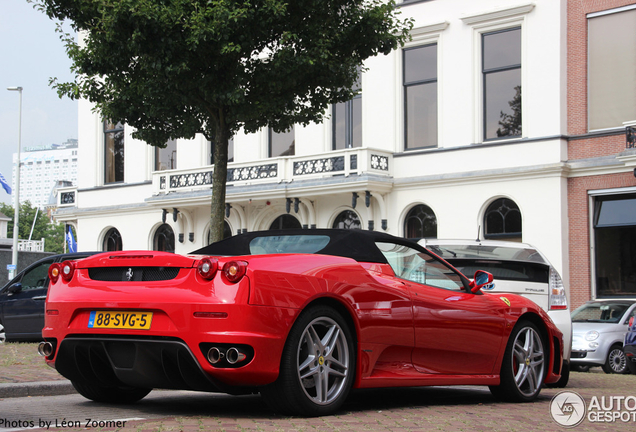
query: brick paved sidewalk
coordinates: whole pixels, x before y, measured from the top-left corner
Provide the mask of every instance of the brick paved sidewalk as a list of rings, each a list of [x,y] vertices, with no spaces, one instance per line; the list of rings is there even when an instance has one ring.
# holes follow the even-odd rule
[[[597,368],[585,373],[572,373],[568,387],[564,389],[543,389],[539,399],[533,403],[517,404],[495,402],[486,387],[438,387],[370,390],[353,392],[340,414],[318,418],[292,418],[277,416],[270,412],[258,396],[237,398],[229,396],[218,403],[211,401],[198,406],[188,406],[185,414],[174,415],[180,410],[166,410],[165,418],[127,421],[123,428],[109,427],[90,428],[91,431],[114,430],[143,432],[147,431],[280,432],[303,431],[311,432],[352,431],[391,431],[408,432],[431,431],[519,431],[535,430],[564,432],[568,430],[554,422],[550,416],[550,402],[553,397],[564,390],[578,392],[588,405],[594,397],[609,405],[613,396],[631,397],[627,412],[636,415],[636,375],[607,375]],[[37,344],[7,344],[0,345],[0,382],[22,383],[31,381],[58,380],[63,379],[57,372],[47,366],[36,352]],[[636,421],[592,423],[586,418],[581,424],[569,430],[576,432],[617,431],[633,432],[636,428]],[[178,395],[167,393],[171,405],[178,407],[183,403]],[[64,431],[88,430],[84,428],[63,427]]]
[[[567,389],[543,389],[539,399],[532,403],[496,403],[485,387],[440,387],[372,390],[353,392],[340,414],[316,418],[279,417],[269,413],[260,399],[253,397],[203,409],[200,415],[168,417],[161,419],[130,421],[117,430],[127,432],[164,431],[185,432],[196,431],[229,432],[273,432],[390,431],[407,432],[443,431],[533,431],[580,432],[616,431],[633,432],[636,428],[636,421],[591,423],[587,418],[570,430],[561,426],[550,417],[550,403],[553,397],[564,390],[578,392],[588,405],[593,397],[628,396],[636,396],[636,375],[608,375],[601,372],[573,373]]]

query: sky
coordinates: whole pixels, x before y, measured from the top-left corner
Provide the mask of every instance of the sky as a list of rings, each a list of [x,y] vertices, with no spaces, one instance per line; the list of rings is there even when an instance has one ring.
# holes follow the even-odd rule
[[[25,0],[0,0],[0,128],[3,132],[0,136],[0,171],[11,185],[12,174],[12,155],[17,152],[18,146],[19,93],[15,91],[7,91],[7,87],[23,87],[22,98],[22,148],[49,145],[54,143],[60,144],[71,138],[78,139],[77,110],[77,102],[66,98],[60,99],[56,91],[49,86],[49,78],[54,77],[62,82],[73,81],[73,76],[70,70],[71,61],[67,57],[63,43],[56,32],[56,23]],[[0,187],[0,202],[13,205],[11,197]]]

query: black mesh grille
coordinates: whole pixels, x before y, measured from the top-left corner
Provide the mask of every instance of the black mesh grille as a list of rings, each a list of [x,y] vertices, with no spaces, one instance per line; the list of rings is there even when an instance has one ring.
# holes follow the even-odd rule
[[[153,281],[170,280],[176,278],[180,268],[176,267],[102,267],[98,268],[88,268],[89,276],[92,280],[107,281]]]

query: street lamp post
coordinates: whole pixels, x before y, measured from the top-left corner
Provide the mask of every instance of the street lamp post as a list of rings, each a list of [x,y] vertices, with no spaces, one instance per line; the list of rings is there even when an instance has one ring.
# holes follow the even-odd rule
[[[13,267],[10,273],[9,279],[13,279],[17,271],[18,259],[18,249],[19,227],[19,218],[20,202],[19,198],[20,184],[20,168],[21,158],[20,154],[21,150],[21,131],[22,109],[22,87],[8,87],[7,90],[12,91],[19,91],[19,119],[18,126],[19,130],[18,137],[17,162],[16,175],[16,184],[14,190],[15,195],[14,206],[14,219],[13,238],[12,265]]]

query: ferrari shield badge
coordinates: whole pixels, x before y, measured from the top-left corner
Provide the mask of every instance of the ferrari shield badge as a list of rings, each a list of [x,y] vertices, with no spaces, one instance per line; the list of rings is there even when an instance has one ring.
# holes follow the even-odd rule
[[[511,305],[510,301],[505,297],[500,297],[500,298],[506,305],[510,307]]]

